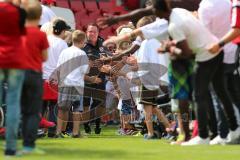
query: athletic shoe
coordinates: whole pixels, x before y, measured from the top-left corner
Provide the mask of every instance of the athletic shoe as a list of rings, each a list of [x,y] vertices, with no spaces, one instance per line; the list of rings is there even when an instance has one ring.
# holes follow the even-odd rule
[[[91,134],[91,129],[89,125],[85,126],[84,124],[84,127],[85,133],[90,134]]]
[[[185,136],[186,135],[180,134],[179,133],[177,140],[170,143],[172,145],[179,145],[184,142]]]
[[[155,140],[159,138],[155,135],[151,135],[145,134],[144,137],[145,140]]]
[[[217,136],[212,140],[210,141],[210,145],[219,145],[217,144],[225,145],[227,141],[227,139],[225,138],[221,138],[219,135]]]
[[[237,144],[239,142],[240,136],[240,127],[238,127],[235,131],[231,131],[230,129],[228,136],[227,137],[227,144]]]
[[[48,128],[55,127],[55,123],[53,122],[51,122],[47,120],[44,118],[42,118],[39,124],[39,127],[42,128]]]
[[[56,138],[65,138],[63,134],[61,133],[59,134],[57,134],[53,137]]]
[[[101,128],[95,128],[95,134],[100,134],[101,132]]]
[[[187,142],[184,142],[180,145],[183,146],[187,146],[202,145],[208,145],[210,141],[210,140],[211,139],[207,138],[204,139],[198,136],[192,139]]]
[[[23,149],[21,153],[24,154],[31,154],[42,155],[46,154],[44,153],[46,152],[38,148],[28,147],[23,147]]]

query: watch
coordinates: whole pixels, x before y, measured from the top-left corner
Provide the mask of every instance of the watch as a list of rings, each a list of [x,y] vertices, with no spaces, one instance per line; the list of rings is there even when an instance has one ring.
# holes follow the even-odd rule
[[[217,44],[221,47],[223,47],[225,44],[225,42],[223,41],[221,41]]]

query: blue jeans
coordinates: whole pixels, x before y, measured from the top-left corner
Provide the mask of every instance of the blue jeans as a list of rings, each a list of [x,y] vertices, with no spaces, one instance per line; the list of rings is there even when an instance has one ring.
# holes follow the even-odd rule
[[[6,81],[8,85],[7,93],[6,97],[6,101],[5,101],[7,106],[6,115],[6,150],[10,150],[15,151],[17,147],[17,135],[19,126],[20,116],[20,99],[23,81],[24,79],[24,70],[10,69],[0,69],[0,104],[2,104],[3,83],[3,81]]]

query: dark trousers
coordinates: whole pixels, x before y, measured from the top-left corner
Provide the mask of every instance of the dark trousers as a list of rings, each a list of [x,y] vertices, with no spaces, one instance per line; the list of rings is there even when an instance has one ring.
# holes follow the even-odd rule
[[[28,70],[25,74],[25,78],[22,91],[21,103],[22,115],[22,126],[23,142],[23,146],[28,147],[35,147],[35,143],[37,136],[37,131],[39,126],[40,116],[41,109],[42,105],[43,82],[41,73]]]
[[[224,84],[224,72],[223,57],[223,53],[220,53],[220,54],[208,61],[204,62],[198,62],[196,68],[196,70],[194,78],[194,90],[195,88],[194,96],[197,108],[197,115],[199,126],[199,136],[202,138],[207,138],[208,136],[208,111],[208,107],[213,107],[213,103],[211,99],[212,98],[209,98],[210,93],[209,92],[209,84],[212,83],[214,89],[218,97],[222,103],[227,114],[228,121],[230,129],[234,130],[238,127],[236,118],[231,100]]]
[[[48,121],[55,122],[53,123],[57,124],[57,116],[58,112],[57,101],[55,100],[45,100],[47,101],[43,101],[43,107],[42,105],[43,110],[42,111],[42,115],[45,115],[46,111],[48,114]],[[56,130],[56,126],[54,127],[48,128],[48,134],[55,134]]]
[[[218,136],[219,134],[221,138],[226,138],[229,132],[229,129],[226,116],[222,107],[222,105],[215,93],[213,90],[211,93],[213,101],[214,107],[215,112],[217,121],[218,132]]]
[[[239,113],[240,111],[240,76],[238,71],[237,70],[233,70],[231,71],[225,72],[225,84],[227,87],[227,89],[229,93],[231,99],[234,104],[238,109]]]
[[[103,89],[103,87],[99,89],[96,84],[95,86],[96,88],[89,87],[85,87],[84,90],[84,96],[83,105],[86,106],[90,106],[90,120],[93,120],[95,122],[96,128],[100,128],[101,116],[102,115],[97,114],[98,107],[104,107],[103,104],[104,106],[106,96],[105,89]],[[86,129],[89,125],[89,122],[83,124]],[[92,102],[91,104],[91,100],[92,98]]]

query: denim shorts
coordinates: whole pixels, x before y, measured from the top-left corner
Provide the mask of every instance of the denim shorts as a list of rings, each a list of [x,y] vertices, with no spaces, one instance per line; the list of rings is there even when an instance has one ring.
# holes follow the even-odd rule
[[[133,111],[132,107],[132,103],[131,100],[122,100],[122,105],[121,114],[124,115],[128,115],[132,114],[132,109]]]

